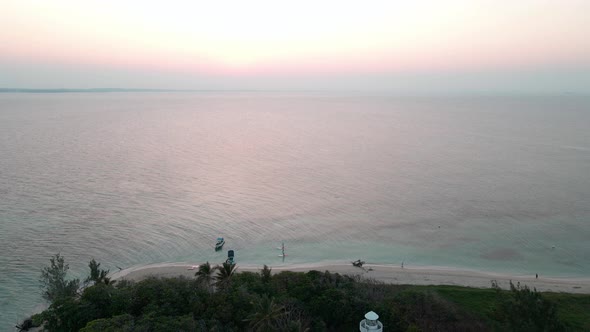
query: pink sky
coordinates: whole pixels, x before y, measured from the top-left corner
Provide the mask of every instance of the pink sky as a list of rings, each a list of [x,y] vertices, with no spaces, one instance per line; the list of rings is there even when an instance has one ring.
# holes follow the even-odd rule
[[[187,88],[206,85],[205,77],[215,82],[239,78],[250,81],[272,77],[320,77],[328,83],[330,77],[353,77],[380,74],[470,73],[500,71],[562,70],[575,71],[575,67],[587,71],[590,66],[590,19],[590,1],[529,1],[321,1],[220,1],[216,2],[180,1],[153,2],[139,1],[54,1],[9,0],[0,3],[0,67],[6,74],[0,81],[0,86],[49,84],[51,75],[70,67],[79,73],[77,80],[92,79],[101,71],[112,71],[113,80],[100,82],[110,86],[131,85],[141,87],[146,83],[126,75],[157,73],[167,77],[167,84]],[[54,75],[54,86],[73,86],[81,82],[58,77]],[[45,74],[35,78],[35,68]],[[174,83],[174,75],[183,77]],[[190,75],[196,79],[191,87]]]

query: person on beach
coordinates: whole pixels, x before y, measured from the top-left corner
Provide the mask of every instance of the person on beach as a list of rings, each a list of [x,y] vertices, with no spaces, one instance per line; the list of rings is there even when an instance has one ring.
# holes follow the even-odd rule
[[[538,279],[538,274],[536,274],[536,279]]]
[[[401,266],[402,270],[404,267],[404,263],[402,260]]]

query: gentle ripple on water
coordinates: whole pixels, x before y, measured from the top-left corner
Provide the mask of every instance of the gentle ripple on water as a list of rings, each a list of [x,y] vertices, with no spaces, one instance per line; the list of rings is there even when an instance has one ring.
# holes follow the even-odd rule
[[[590,204],[590,99],[577,97],[459,98],[403,98],[278,94],[123,94],[0,95],[0,326],[9,326],[34,309],[40,301],[37,277],[51,255],[60,251],[70,264],[74,275],[83,276],[88,260],[95,258],[108,268],[177,261],[194,262],[223,260],[225,253],[210,250],[215,237],[224,235],[230,248],[236,249],[239,263],[283,265],[274,248],[285,240],[289,254],[286,264],[362,259],[381,263],[425,265],[562,276],[588,276],[590,253],[586,243],[589,232]]]

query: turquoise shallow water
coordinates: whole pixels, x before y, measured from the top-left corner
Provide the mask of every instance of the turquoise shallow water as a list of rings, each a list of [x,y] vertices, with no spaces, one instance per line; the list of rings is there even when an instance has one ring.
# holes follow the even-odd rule
[[[239,263],[271,265],[345,261],[361,258],[370,262],[446,267],[510,273],[582,277],[590,276],[590,224],[590,98],[575,97],[392,98],[314,94],[245,93],[85,93],[76,94],[0,94],[0,331],[27,315],[41,302],[37,282],[39,271],[53,253],[62,252],[76,276],[85,273],[87,262],[94,258],[110,269],[164,262],[223,261],[225,253],[214,253],[211,248],[217,235],[227,238],[226,249],[235,248]],[[286,242],[288,256],[284,263],[277,255],[281,240]]]

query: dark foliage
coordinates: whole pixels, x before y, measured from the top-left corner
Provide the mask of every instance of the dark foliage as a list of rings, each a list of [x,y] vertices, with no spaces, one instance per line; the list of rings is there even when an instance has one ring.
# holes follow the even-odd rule
[[[58,253],[50,259],[50,266],[43,268],[41,272],[41,276],[39,281],[41,285],[43,298],[51,302],[64,298],[75,296],[79,287],[79,280],[77,279],[67,280],[66,278],[69,267],[65,262],[64,258]]]
[[[521,286],[520,283],[514,284],[510,281],[510,291],[508,296],[502,296],[502,292],[493,281],[492,286],[497,290],[500,300],[495,312],[496,317],[502,324],[503,329],[506,331],[540,332],[545,331],[567,331],[566,327],[559,319],[557,315],[557,307],[551,302],[547,300],[535,289],[531,289],[527,286]]]
[[[85,281],[86,283],[91,282],[95,284],[103,283],[107,285],[111,283],[111,279],[106,276],[109,274],[109,270],[106,270],[100,269],[100,263],[96,262],[93,258],[89,263],[90,274]]]
[[[235,267],[221,266],[216,277],[218,288],[214,291],[208,287],[213,280],[211,271],[205,271],[200,280],[180,278],[162,279],[151,278],[136,283],[121,281],[116,284],[100,282],[88,288],[78,297],[65,297],[55,301],[42,315],[47,330],[56,331],[229,331],[358,331],[358,324],[366,312],[375,310],[387,331],[488,331],[492,330],[519,331],[558,331],[564,327],[557,318],[555,307],[543,299],[540,294],[525,287],[514,286],[510,292],[498,291],[498,299],[485,305],[495,309],[480,315],[450,299],[448,289],[431,287],[389,285],[327,272],[312,271],[305,273],[282,272],[273,275],[265,267],[258,273],[246,272],[234,274]],[[454,298],[464,301],[470,300],[461,295]],[[462,288],[468,294],[470,289]]]
[[[32,328],[36,326],[31,318],[27,318],[20,324],[15,325],[19,332],[22,331],[27,331]]]

